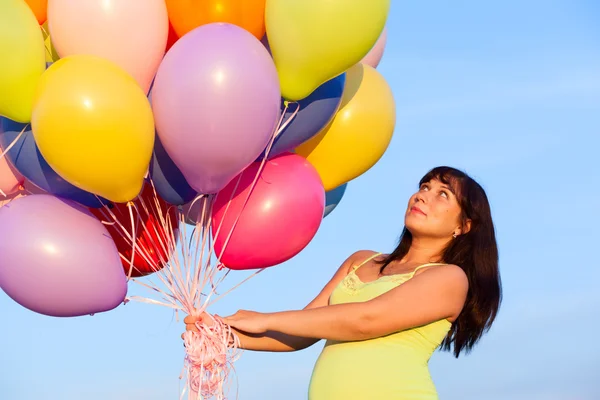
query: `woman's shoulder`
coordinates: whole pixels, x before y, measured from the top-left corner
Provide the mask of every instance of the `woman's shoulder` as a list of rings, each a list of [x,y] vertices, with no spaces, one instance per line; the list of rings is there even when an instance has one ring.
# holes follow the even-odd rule
[[[380,261],[384,260],[387,255],[381,253],[373,250],[358,250],[350,255],[347,259],[345,264],[346,264],[351,268],[355,268],[364,264],[371,260]]]
[[[379,252],[372,250],[359,250],[349,255],[348,260],[355,262],[364,262],[365,260],[372,259],[379,260],[385,258],[386,255],[385,255],[380,252]]]
[[[430,279],[438,279],[446,283],[446,284],[455,286],[459,288],[467,290],[469,285],[468,277],[464,270],[459,266],[454,264],[440,263],[434,263],[436,264],[423,265],[423,268],[417,268],[414,275],[419,277],[419,275],[428,277]]]

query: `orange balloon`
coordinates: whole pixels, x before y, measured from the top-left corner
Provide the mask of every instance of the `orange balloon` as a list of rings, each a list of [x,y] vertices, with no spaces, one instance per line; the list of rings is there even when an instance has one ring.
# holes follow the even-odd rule
[[[167,9],[170,21],[175,31],[180,38],[188,32],[202,25],[217,22],[222,22],[234,24],[241,27],[251,33],[258,39],[262,39],[265,34],[265,23],[264,19],[265,11],[265,0],[166,0]]]
[[[30,8],[34,13],[39,24],[42,25],[47,19],[47,6],[48,0],[25,0]]]

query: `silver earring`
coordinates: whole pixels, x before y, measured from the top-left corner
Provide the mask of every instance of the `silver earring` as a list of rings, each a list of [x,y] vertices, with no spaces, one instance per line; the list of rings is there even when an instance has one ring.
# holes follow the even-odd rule
[[[453,235],[454,240],[455,239],[456,239],[458,235],[455,233]]]

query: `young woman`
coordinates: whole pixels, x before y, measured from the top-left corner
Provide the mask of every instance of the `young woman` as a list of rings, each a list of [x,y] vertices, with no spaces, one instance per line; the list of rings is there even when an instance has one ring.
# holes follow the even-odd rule
[[[498,267],[498,253],[489,203],[483,188],[463,172],[447,167],[437,167],[421,178],[419,189],[409,200],[405,215],[405,226],[399,244],[391,254],[385,255],[371,251],[357,251],[346,260],[316,298],[304,310],[267,313],[240,311],[223,319],[238,335],[243,349],[262,351],[294,351],[307,348],[323,338],[327,341],[313,371],[309,389],[309,400],[396,399],[434,400],[438,397],[428,369],[428,360],[436,349],[452,350],[456,357],[472,349],[495,319],[501,300],[501,285]],[[196,330],[195,323],[201,319],[188,316],[185,321],[188,330]]]

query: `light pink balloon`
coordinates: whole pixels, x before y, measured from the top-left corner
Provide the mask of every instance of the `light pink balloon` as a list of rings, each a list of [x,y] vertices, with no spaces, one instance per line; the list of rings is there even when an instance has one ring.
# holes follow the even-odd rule
[[[16,193],[19,189],[19,186],[23,184],[24,178],[7,160],[6,155],[0,159],[0,198]]]
[[[85,208],[73,202],[42,194],[18,198],[0,208],[0,288],[17,303],[35,312],[55,317],[72,317],[107,311],[116,307],[124,301],[127,291],[127,281],[116,246],[104,225]]]
[[[370,66],[376,68],[379,64],[382,58],[384,53],[387,40],[387,27],[385,27],[382,33],[374,46],[366,56],[361,61],[362,63]]]
[[[267,162],[261,175],[244,208],[246,199],[259,168],[260,162],[255,162],[242,173],[238,185],[238,177],[234,178],[228,186],[218,194],[213,209],[212,231],[214,235],[221,224],[221,228],[214,242],[215,253],[217,257],[221,256],[221,262],[228,268],[238,270],[264,268],[279,264],[293,257],[308,245],[316,233],[323,218],[325,203],[325,192],[319,175],[314,167],[304,158],[295,154],[285,153]],[[233,232],[227,245],[226,241],[230,232]],[[235,194],[227,210],[227,205],[233,194]],[[234,224],[239,215],[239,219],[234,228]]]
[[[48,20],[52,41],[60,57],[79,54],[92,54],[111,60],[120,66],[134,77],[142,89],[147,93],[165,51],[169,24],[165,0],[48,0]]]

